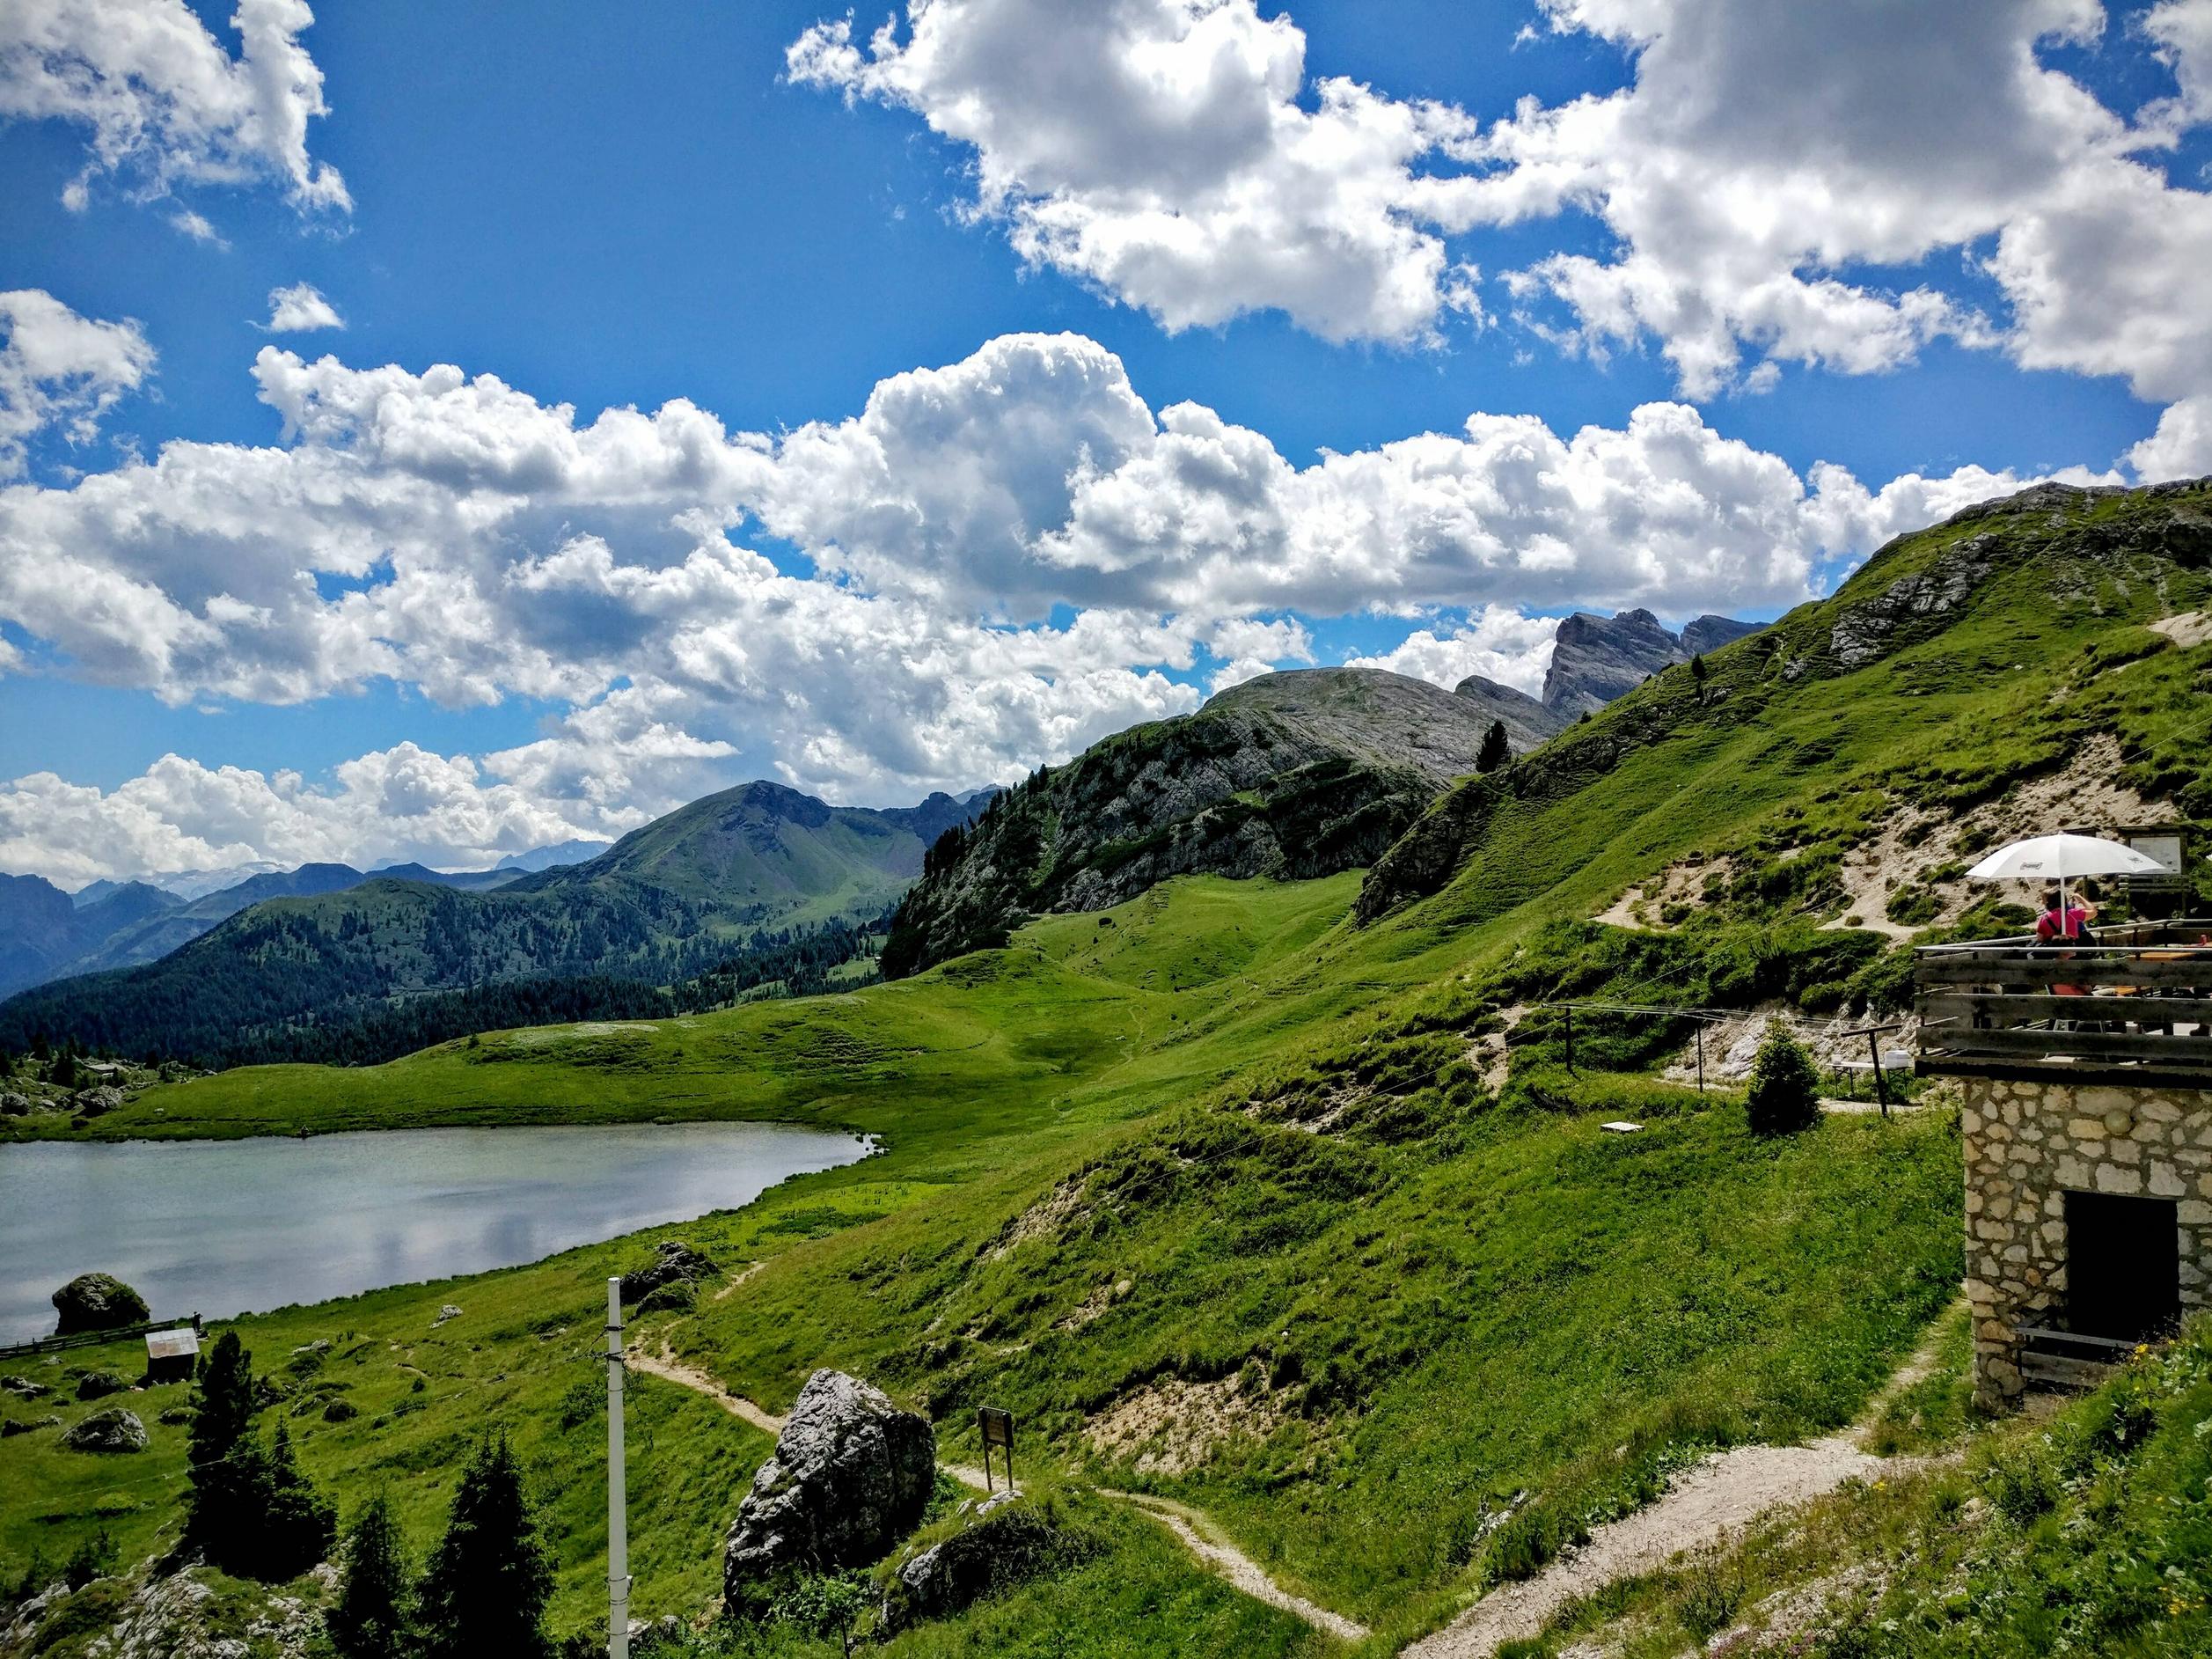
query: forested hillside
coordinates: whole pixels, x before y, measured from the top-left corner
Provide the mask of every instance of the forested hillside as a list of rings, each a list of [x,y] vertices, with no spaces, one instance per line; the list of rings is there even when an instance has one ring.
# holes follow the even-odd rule
[[[941,794],[916,809],[839,809],[777,785],[756,782],[692,804],[635,832],[590,863],[517,876],[483,893],[392,877],[351,882],[333,892],[254,904],[154,964],[58,981],[0,1003],[0,1051],[24,1051],[36,1039],[142,1058],[227,1064],[275,1059],[379,1059],[446,1035],[539,1017],[630,1017],[711,1004],[769,981],[817,987],[830,969],[874,950],[867,933],[920,871],[927,846],[971,809]]]

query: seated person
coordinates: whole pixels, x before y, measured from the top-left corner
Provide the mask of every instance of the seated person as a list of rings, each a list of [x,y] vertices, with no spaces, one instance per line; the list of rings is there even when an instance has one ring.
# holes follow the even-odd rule
[[[2087,941],[2089,926],[2097,914],[2097,907],[2080,895],[2062,912],[2060,892],[2054,887],[2044,895],[2043,912],[2036,924],[2036,936],[2040,945],[2055,946],[2065,943]],[[2084,996],[2089,993],[2078,985],[2053,983],[2050,987],[2052,994],[2062,996]]]

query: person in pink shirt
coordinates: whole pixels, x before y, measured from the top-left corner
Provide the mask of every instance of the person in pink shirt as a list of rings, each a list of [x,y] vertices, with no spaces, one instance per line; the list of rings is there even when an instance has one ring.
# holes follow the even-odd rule
[[[2088,928],[2097,914],[2097,907],[2078,896],[2076,901],[2061,910],[2061,892],[2055,888],[2045,892],[2043,913],[2037,921],[2035,932],[2039,943],[2048,947],[2068,942],[2084,942],[2088,936]],[[2076,985],[2054,983],[2050,988],[2054,995],[2063,996],[2083,996],[2089,993]]]

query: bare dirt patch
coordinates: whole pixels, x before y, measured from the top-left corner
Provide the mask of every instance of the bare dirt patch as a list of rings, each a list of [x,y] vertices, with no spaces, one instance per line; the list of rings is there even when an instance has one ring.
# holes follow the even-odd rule
[[[1133,1288],[1132,1281],[1122,1279],[1102,1284],[1092,1292],[1067,1315],[1056,1322],[1054,1328],[1060,1331],[1074,1331],[1094,1321],[1131,1294]]]
[[[1504,1087],[1508,1079],[1510,1068],[1510,1035],[1529,1011],[1526,1003],[1513,1003],[1499,1012],[1500,1027],[1496,1031],[1477,1034],[1470,1039],[1466,1055],[1469,1063],[1478,1071],[1483,1087],[1494,1094]]]
[[[2191,611],[2162,618],[2148,625],[2151,629],[2174,641],[2180,647],[2186,649],[2212,641],[2212,614],[2202,611]]]
[[[1705,892],[1708,881],[1718,875],[1723,888],[1734,871],[1734,862],[1727,857],[1710,858],[1694,855],[1668,865],[1659,876],[1630,887],[1620,898],[1596,916],[1595,920],[1613,926],[1647,930],[1663,925],[1666,909],[1675,905],[1701,909],[1706,902]]]
[[[1851,900],[1846,917],[1827,924],[1832,929],[1857,924],[1902,940],[1921,929],[1949,922],[1989,889],[1959,876],[1928,885],[1938,901],[1936,914],[1925,921],[1904,926],[1886,920],[1889,898],[1902,887],[1926,881],[1929,872],[1949,863],[1972,863],[1961,846],[1987,849],[2022,837],[2089,824],[2139,822],[2170,815],[2163,805],[2149,802],[2119,780],[2124,762],[2116,738],[2104,732],[2090,738],[2062,770],[2024,781],[2001,799],[1976,806],[1952,822],[1908,805],[1886,817],[1877,835],[1845,856],[1840,875]],[[2028,889],[2016,884],[2016,897]]]
[[[1772,1022],[1782,1019],[1824,1070],[1864,1068],[1870,1059],[1866,1037],[1847,1034],[1872,1023],[1867,1016],[1842,1013],[1823,1017],[1795,1016],[1778,1002],[1769,1002],[1712,1021],[1703,1032],[1704,1075],[1708,1083],[1737,1084],[1748,1079],[1759,1048]],[[1914,1046],[1918,1029],[1917,1015],[1908,1013],[1894,1017],[1900,1029],[1879,1039],[1887,1068],[1890,1054],[1908,1055]],[[1669,1060],[1661,1075],[1671,1082],[1695,1083],[1697,1075],[1696,1038]],[[1900,1059],[1900,1067],[1909,1066],[1909,1059]]]
[[[991,1252],[992,1259],[1003,1259],[1023,1244],[1055,1237],[1071,1222],[1090,1213],[1083,1200],[1086,1178],[1077,1177],[1066,1180],[1009,1223]]]
[[[1216,1445],[1237,1435],[1263,1438],[1284,1419],[1283,1405],[1263,1386],[1248,1388],[1241,1376],[1210,1383],[1192,1383],[1169,1376],[1125,1394],[1086,1424],[1083,1436],[1102,1457],[1128,1460],[1139,1474],[1181,1475],[1202,1464]]]

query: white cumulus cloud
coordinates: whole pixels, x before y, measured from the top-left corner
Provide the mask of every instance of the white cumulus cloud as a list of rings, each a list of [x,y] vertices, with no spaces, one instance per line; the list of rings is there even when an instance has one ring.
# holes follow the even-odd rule
[[[58,426],[71,444],[86,444],[95,437],[99,420],[124,395],[137,389],[153,371],[157,355],[135,320],[106,321],[84,318],[42,290],[22,290],[0,293],[0,327],[7,336],[0,349],[0,480],[23,472],[27,441],[49,426]]]
[[[1412,341],[1431,334],[1446,310],[1476,310],[1473,275],[1447,258],[1441,234],[1466,224],[1465,181],[1432,165],[1444,145],[1473,132],[1470,118],[1448,104],[1399,101],[1344,77],[1307,78],[1304,33],[1287,18],[1262,18],[1253,0],[1121,0],[1075,7],[1046,0],[912,0],[904,36],[894,21],[861,44],[848,19],[816,24],[787,49],[793,80],[904,107],[975,153],[975,216],[1004,224],[1018,253],[1151,312],[1171,330],[1219,324],[1248,312],[1275,308],[1329,340]]]
[[[1067,334],[1001,336],[959,362],[886,378],[856,414],[771,434],[735,432],[691,401],[584,415],[458,366],[361,368],[263,347],[253,373],[282,434],[264,445],[178,441],[66,484],[0,486],[0,613],[63,672],[163,697],[299,702],[389,680],[455,707],[538,698],[564,711],[538,739],[495,755],[436,758],[402,748],[341,767],[331,782],[208,781],[188,761],[94,801],[56,781],[20,782],[22,824],[50,809],[54,834],[19,829],[0,860],[74,875],[243,862],[239,847],[282,863],[311,844],[453,863],[524,841],[610,833],[738,775],[770,774],[833,799],[883,804],[1016,776],[1137,722],[1188,711],[1212,688],[1315,657],[1311,618],[1401,618],[1403,642],[1375,660],[1447,683],[1472,672],[1533,688],[1555,624],[1530,613],[1579,606],[1740,613],[1794,604],[1891,534],[2027,481],[1974,469],[1867,486],[1839,466],[1798,473],[1674,402],[1643,405],[1621,425],[1556,433],[1535,417],[1474,414],[1461,426],[1295,465],[1263,434],[1190,402],[1154,410],[1103,346]],[[260,816],[222,818],[206,801],[250,799]]]
[[[141,194],[157,197],[183,184],[238,185],[271,179],[303,209],[350,210],[350,199],[340,173],[307,153],[308,123],[326,113],[322,73],[298,39],[314,18],[304,0],[240,0],[230,20],[240,40],[234,58],[182,0],[10,0],[0,11],[0,117],[63,121],[88,129],[85,167],[63,194],[68,206],[84,206],[92,178],[118,174]]]
[[[345,328],[345,323],[334,307],[313,285],[304,282],[271,290],[269,296],[270,315],[265,329],[272,333],[293,333]]]

